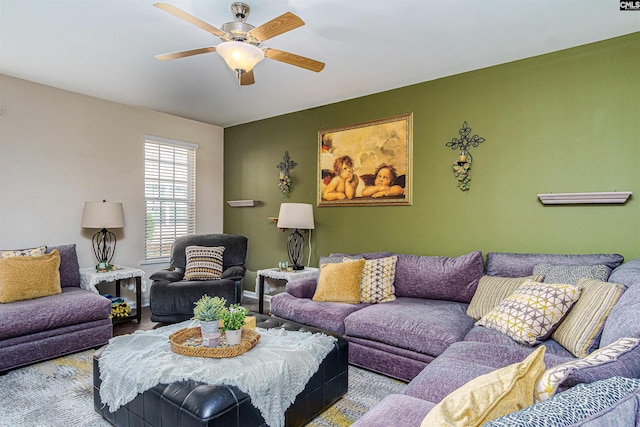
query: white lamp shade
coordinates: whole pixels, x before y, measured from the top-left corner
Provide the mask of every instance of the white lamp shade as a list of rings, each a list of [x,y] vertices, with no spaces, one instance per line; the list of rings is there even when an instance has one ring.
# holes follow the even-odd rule
[[[314,222],[313,209],[311,204],[295,203],[282,203],[280,207],[277,226],[279,228],[308,229],[314,229]]]
[[[87,201],[84,205],[82,220],[82,228],[95,228],[99,229],[106,228],[123,228],[125,225],[123,208],[123,204],[119,202],[94,201]]]
[[[264,52],[259,48],[248,43],[235,41],[230,41],[228,42],[222,42],[216,46],[216,51],[220,54],[227,64],[232,70],[242,70],[243,72],[247,72],[253,69],[255,65],[264,59]]]

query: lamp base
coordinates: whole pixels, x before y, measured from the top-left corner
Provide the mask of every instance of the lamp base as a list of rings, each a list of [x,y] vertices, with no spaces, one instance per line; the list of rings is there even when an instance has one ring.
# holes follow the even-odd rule
[[[287,242],[288,254],[290,265],[293,270],[301,270],[305,268],[302,264],[303,260],[304,247],[303,244],[304,240],[302,235],[298,229],[294,229],[294,230],[289,237]]]

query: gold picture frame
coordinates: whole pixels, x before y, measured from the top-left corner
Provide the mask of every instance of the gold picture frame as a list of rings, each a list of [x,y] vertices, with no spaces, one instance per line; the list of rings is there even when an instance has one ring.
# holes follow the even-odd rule
[[[317,203],[318,207],[333,206],[410,206],[412,202],[412,113],[399,115],[330,129],[323,129],[318,132],[318,178]]]

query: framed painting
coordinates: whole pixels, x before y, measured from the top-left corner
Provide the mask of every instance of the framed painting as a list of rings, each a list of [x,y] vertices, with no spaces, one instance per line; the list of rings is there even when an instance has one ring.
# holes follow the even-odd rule
[[[411,205],[412,193],[412,113],[330,129],[320,130],[318,134],[318,176],[317,203],[319,207],[330,206],[391,206]]]

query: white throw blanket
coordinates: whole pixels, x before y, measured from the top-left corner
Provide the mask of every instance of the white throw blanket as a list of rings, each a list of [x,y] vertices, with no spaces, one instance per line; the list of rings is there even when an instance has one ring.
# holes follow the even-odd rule
[[[132,334],[112,338],[99,360],[102,383],[100,389],[101,400],[113,412],[123,405],[131,401],[139,394],[161,383],[167,384],[185,380],[193,380],[214,385],[234,385],[249,395],[254,406],[259,409],[267,424],[273,427],[284,426],[286,409],[290,406],[312,376],[318,369],[321,362],[334,346],[336,338],[331,336],[279,329],[255,329],[262,337],[252,350],[237,357],[220,359],[183,356],[172,351],[168,339],[170,334],[186,327],[198,326],[198,321],[187,321],[150,331],[138,331]]]

